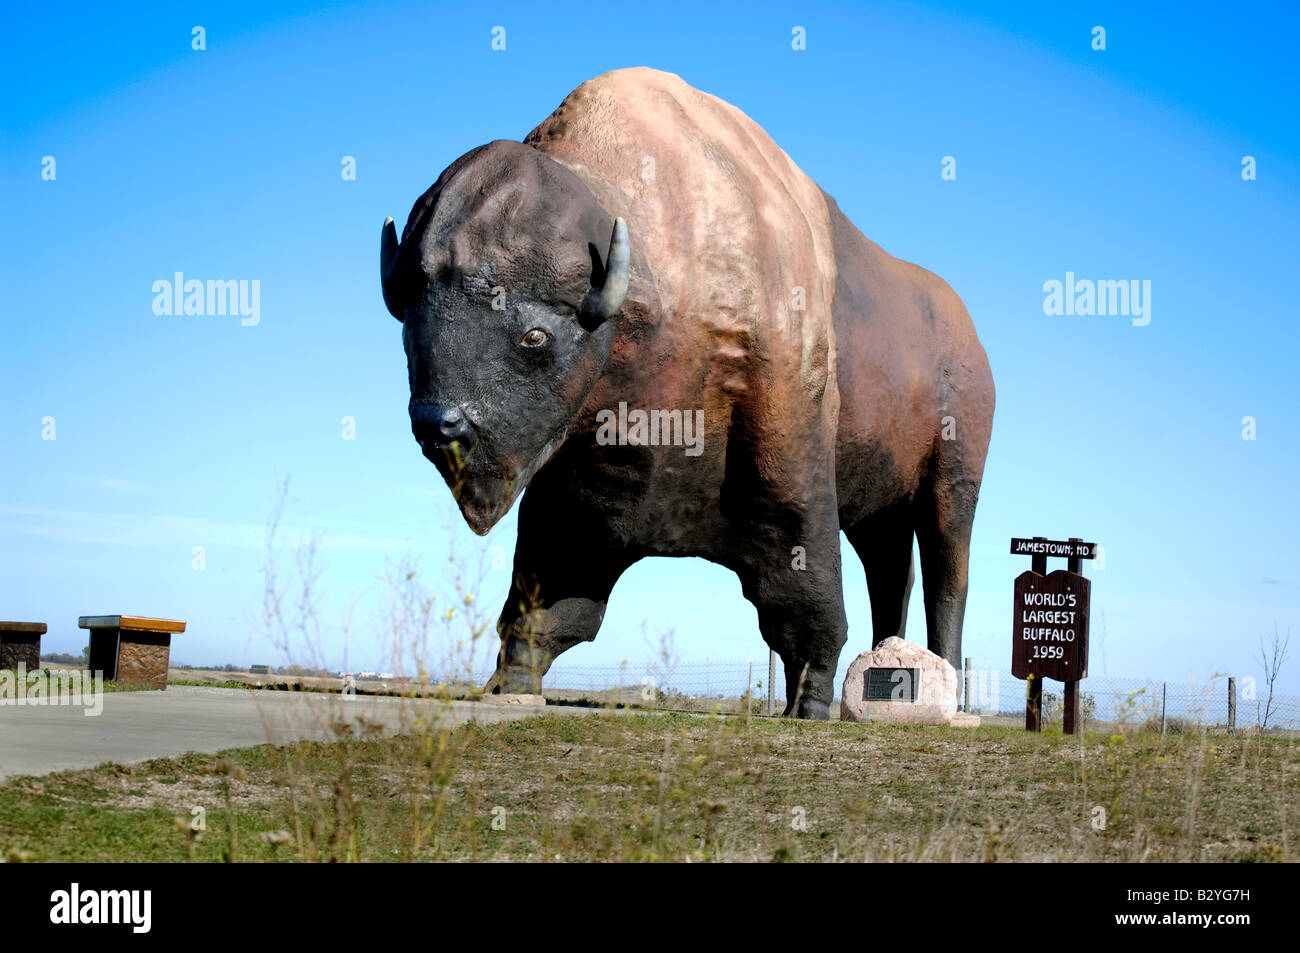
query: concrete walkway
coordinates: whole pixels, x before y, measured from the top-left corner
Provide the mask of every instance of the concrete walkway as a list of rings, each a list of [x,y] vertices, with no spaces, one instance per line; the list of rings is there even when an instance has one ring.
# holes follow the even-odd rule
[[[40,775],[67,769],[84,769],[108,762],[133,763],[192,752],[211,753],[228,748],[336,737],[331,725],[340,720],[356,726],[360,735],[360,721],[381,726],[384,734],[409,730],[419,716],[455,726],[469,721],[492,723],[539,715],[554,710],[531,705],[357,696],[347,700],[334,694],[227,689],[172,685],[165,691],[114,692],[102,694],[102,713],[88,718],[85,707],[0,704],[0,779],[21,775]],[[564,714],[589,713],[596,710],[565,707]]]

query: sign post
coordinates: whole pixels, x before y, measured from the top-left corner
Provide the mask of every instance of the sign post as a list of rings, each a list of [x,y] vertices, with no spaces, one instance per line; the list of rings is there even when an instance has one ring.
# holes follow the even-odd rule
[[[1063,732],[1074,735],[1079,721],[1078,682],[1087,675],[1090,581],[1080,573],[1081,560],[1095,558],[1097,546],[1074,537],[1064,542],[1035,537],[1031,539],[1014,538],[1011,542],[1011,554],[1032,556],[1031,569],[1015,579],[1013,601],[1013,642],[1012,675],[1027,681],[1026,704],[1026,731],[1042,731],[1042,682],[1048,677],[1065,682]],[[1047,573],[1048,556],[1067,559],[1067,569]]]

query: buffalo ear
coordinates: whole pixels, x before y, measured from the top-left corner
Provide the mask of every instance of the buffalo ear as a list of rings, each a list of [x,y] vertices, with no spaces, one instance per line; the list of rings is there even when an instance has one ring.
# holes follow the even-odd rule
[[[383,299],[388,310],[399,321],[404,320],[399,291],[398,264],[400,249],[393,219],[388,217],[383,226],[381,234],[381,253],[380,262],[381,284]]]
[[[621,218],[615,218],[608,252],[602,267],[594,248],[590,248],[593,260],[592,289],[586,297],[580,310],[580,319],[584,329],[591,331],[605,321],[619,314],[628,291],[630,279],[630,246],[626,221]]]

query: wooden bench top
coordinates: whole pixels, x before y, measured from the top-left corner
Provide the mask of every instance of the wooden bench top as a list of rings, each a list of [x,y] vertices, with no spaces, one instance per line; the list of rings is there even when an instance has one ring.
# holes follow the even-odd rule
[[[0,621],[0,632],[14,632],[42,634],[47,632],[47,623]]]
[[[102,616],[81,616],[78,622],[79,627],[87,629],[110,628],[138,631],[172,633],[180,633],[186,631],[186,621],[123,615],[104,615]]]

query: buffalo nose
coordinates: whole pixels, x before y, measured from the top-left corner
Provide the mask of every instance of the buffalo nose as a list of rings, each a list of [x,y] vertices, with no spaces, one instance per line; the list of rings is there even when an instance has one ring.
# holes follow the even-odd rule
[[[426,404],[411,404],[410,411],[414,435],[421,446],[446,448],[453,442],[457,442],[468,448],[474,444],[474,432],[462,411],[455,407],[442,407]]]

